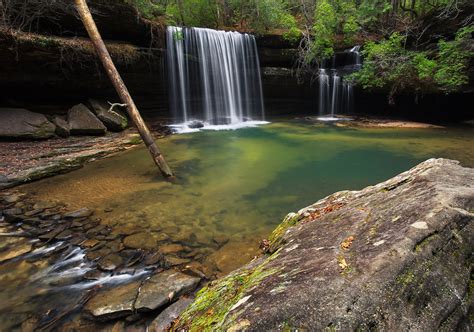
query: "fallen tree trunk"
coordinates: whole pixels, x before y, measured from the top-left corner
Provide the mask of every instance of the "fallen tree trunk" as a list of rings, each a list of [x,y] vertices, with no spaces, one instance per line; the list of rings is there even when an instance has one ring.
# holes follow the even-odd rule
[[[155,142],[149,130],[141,117],[137,108],[130,94],[117,70],[105,45],[102,39],[85,0],[75,0],[75,6],[99,57],[122,102],[127,105],[127,110],[128,114],[138,129],[140,135],[148,149],[155,163],[159,168],[162,174],[165,178],[169,178],[173,177],[173,173],[167,163]]]

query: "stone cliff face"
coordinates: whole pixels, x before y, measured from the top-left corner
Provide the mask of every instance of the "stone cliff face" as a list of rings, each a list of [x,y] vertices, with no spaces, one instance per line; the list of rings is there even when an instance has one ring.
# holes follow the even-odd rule
[[[296,213],[290,213],[264,244],[266,254],[228,276],[210,284],[199,293],[196,299],[180,317],[174,329],[187,328],[194,332],[205,329],[236,331],[317,330],[329,329],[340,330],[472,330],[473,298],[472,273],[472,254],[474,247],[474,170],[462,167],[455,160],[431,159],[385,182],[354,192],[340,192],[327,197]]]

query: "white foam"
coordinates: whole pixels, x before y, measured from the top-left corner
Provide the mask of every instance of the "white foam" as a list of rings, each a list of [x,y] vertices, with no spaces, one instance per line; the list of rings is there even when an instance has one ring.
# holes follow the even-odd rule
[[[317,117],[317,120],[321,121],[325,121],[329,122],[332,121],[351,121],[354,119],[348,118],[331,117]]]
[[[267,121],[256,121],[252,120],[250,121],[246,121],[229,124],[223,125],[213,125],[203,122],[204,126],[200,128],[189,128],[189,124],[190,122],[178,124],[168,126],[173,129],[176,133],[180,134],[197,132],[205,130],[217,131],[228,130],[235,130],[244,128],[255,127],[271,123]]]

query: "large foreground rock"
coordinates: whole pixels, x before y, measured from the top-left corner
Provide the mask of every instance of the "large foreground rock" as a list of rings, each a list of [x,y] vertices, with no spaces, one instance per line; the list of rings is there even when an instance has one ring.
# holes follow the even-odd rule
[[[106,128],[102,122],[83,104],[78,104],[69,109],[67,116],[71,135],[102,135],[106,133]]]
[[[461,167],[455,160],[432,159],[383,183],[357,191],[336,193],[297,213],[289,214],[265,244],[267,254],[225,278],[212,283],[198,295],[195,301],[180,317],[176,329],[185,327],[193,331],[208,329],[223,331],[337,330],[382,330],[397,331],[472,330],[473,301],[472,270],[472,254],[474,247],[474,169]]]
[[[52,137],[55,133],[55,125],[48,120],[44,115],[32,112],[25,109],[9,108],[0,108],[0,138],[17,139],[43,139]]]

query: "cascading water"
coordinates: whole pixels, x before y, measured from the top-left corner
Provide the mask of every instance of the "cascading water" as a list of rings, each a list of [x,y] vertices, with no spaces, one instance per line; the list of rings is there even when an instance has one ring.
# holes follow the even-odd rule
[[[201,28],[191,28],[167,27],[167,61],[170,86],[170,105],[176,121],[186,123],[191,120],[200,120],[211,125],[235,125],[253,120],[264,120],[264,112],[259,61],[255,38],[251,35],[234,32],[219,31]]]
[[[322,119],[329,120],[336,119],[334,115],[341,113],[352,113],[354,100],[352,84],[344,80],[344,76],[360,69],[361,65],[360,46],[355,46],[342,54],[342,62],[338,59],[338,55],[334,55],[329,61],[324,61],[319,72],[319,103],[318,112]],[[331,69],[327,68],[327,63],[331,63]]]

